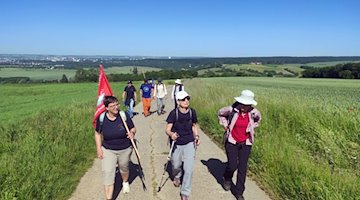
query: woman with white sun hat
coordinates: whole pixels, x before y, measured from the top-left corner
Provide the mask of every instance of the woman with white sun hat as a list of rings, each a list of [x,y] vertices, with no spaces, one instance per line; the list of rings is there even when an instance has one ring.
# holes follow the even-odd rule
[[[235,171],[237,170],[237,180],[234,189],[234,193],[237,199],[238,200],[244,200],[243,193],[245,189],[245,183],[248,161],[250,154],[252,145],[254,142],[254,129],[258,126],[261,119],[261,114],[254,106],[258,105],[254,98],[255,96],[253,92],[249,90],[243,90],[239,96],[233,98],[237,101],[233,105],[222,108],[219,110],[218,115],[220,123],[225,128],[225,148],[228,161],[223,177],[223,186],[226,191],[230,190],[232,186],[232,178]]]

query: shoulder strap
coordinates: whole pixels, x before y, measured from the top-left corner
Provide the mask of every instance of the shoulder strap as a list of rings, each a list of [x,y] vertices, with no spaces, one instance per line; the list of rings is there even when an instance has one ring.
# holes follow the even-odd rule
[[[176,121],[174,122],[178,121],[178,108],[175,109],[176,114],[175,112],[176,116]]]
[[[192,109],[191,107],[189,111],[190,117],[190,121],[192,124]],[[178,121],[178,114],[179,116],[178,111],[179,113],[178,108],[175,109],[176,111],[175,115],[176,113],[176,121]]]
[[[127,121],[127,117],[124,111],[119,111],[119,114],[122,119],[124,119],[124,121]]]
[[[236,112],[234,109],[233,109],[231,113],[228,118],[228,125],[229,127],[231,123],[234,116]]]
[[[100,125],[100,129],[99,130],[101,134],[102,131],[102,127],[104,120],[106,112],[102,112],[104,113],[100,114],[99,119]]]

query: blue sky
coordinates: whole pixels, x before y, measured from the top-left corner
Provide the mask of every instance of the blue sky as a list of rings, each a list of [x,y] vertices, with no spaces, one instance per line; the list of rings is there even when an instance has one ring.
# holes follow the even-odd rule
[[[77,55],[178,56],[233,57],[264,56],[360,56],[360,1],[356,0],[246,0],[221,1],[209,0],[205,1],[201,0],[150,0],[146,1],[132,0],[85,1],[81,0],[21,0],[3,0],[0,4],[0,54],[40,54]]]

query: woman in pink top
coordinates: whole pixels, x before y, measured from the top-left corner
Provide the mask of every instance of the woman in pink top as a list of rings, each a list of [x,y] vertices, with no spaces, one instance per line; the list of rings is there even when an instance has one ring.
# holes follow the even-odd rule
[[[240,96],[235,98],[236,102],[231,106],[227,106],[219,110],[218,114],[220,123],[226,129],[225,138],[225,148],[228,160],[224,175],[223,187],[227,191],[231,189],[232,183],[232,178],[235,171],[237,170],[237,179],[234,191],[237,200],[244,200],[243,193],[245,189],[245,183],[248,160],[254,140],[254,128],[258,127],[261,117],[260,112],[254,106],[258,104],[254,99],[254,93],[249,90],[243,90]]]

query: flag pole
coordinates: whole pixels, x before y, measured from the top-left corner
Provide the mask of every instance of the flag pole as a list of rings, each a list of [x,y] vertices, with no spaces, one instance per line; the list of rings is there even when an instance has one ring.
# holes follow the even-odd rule
[[[132,145],[135,151],[135,153],[138,159],[138,160],[140,164],[140,156],[136,146],[133,138],[130,138]],[[120,116],[125,127],[128,134],[127,135],[130,133],[128,126],[124,119],[124,118],[120,113]]]
[[[138,161],[139,173],[141,175],[139,175],[142,182],[144,192],[145,191],[147,190],[144,180],[145,180],[145,178],[142,168],[140,161],[140,156],[135,143],[133,138],[130,138],[132,145],[135,151],[136,156]],[[126,115],[125,117],[120,114],[120,118],[121,118],[124,125],[126,129],[127,133],[130,133],[129,129],[126,123],[124,117],[125,119]]]

